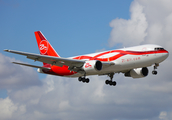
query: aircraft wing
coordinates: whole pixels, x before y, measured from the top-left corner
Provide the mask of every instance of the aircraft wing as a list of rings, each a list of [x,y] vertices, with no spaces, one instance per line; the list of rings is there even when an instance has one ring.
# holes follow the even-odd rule
[[[29,59],[31,59],[35,61],[38,61],[46,63],[53,65],[60,66],[61,68],[64,64],[65,65],[69,66],[69,69],[75,67],[81,68],[85,63],[85,60],[81,60],[66,58],[56,57],[44,55],[30,53],[18,51],[5,49],[4,51],[17,54],[26,56]],[[102,62],[103,68],[106,68],[112,65],[115,65],[115,63],[111,62]],[[14,62],[13,63],[22,65],[32,67],[38,68],[42,68],[42,67],[31,65],[22,63],[18,63]]]
[[[28,59],[32,59],[33,60],[42,62],[58,66],[62,67],[64,65],[71,66],[80,67],[86,62],[83,60],[72,59],[66,58],[56,57],[44,55],[35,54],[31,53],[24,52],[12,50],[7,50],[8,49],[4,50],[4,51],[17,54],[26,56]]]

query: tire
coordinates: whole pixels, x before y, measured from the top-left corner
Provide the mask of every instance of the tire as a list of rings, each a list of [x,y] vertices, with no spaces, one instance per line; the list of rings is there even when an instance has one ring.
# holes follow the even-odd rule
[[[108,85],[109,84],[109,80],[106,80],[105,83],[106,84]]]
[[[157,75],[157,71],[152,71],[153,76],[154,75]]]
[[[116,81],[113,81],[113,86],[116,86],[117,82],[116,84]]]
[[[90,80],[87,78],[85,80],[86,83],[89,83]]]
[[[113,85],[113,81],[109,81],[109,85],[112,86]]]
[[[82,77],[79,77],[78,80],[79,81],[81,82],[82,81]]]

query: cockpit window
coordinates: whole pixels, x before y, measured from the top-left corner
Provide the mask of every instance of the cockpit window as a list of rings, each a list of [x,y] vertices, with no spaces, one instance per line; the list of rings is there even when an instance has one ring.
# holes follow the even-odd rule
[[[164,48],[155,48],[155,50],[164,50]]]

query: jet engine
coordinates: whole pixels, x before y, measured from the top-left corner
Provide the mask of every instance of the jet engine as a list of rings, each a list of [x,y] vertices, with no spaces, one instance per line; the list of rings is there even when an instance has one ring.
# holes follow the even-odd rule
[[[83,70],[87,73],[92,72],[96,72],[101,70],[102,69],[102,65],[101,61],[95,60],[89,60],[91,61],[86,61],[82,68],[83,68]]]
[[[37,72],[42,73],[44,73],[40,67],[39,69],[38,67]]]
[[[147,67],[142,67],[144,68],[139,68],[133,69],[126,73],[125,74],[126,77],[139,78],[146,77],[148,75],[148,71],[149,72]]]

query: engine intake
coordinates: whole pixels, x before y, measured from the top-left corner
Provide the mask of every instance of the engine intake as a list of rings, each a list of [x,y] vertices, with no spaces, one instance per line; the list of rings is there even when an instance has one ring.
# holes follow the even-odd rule
[[[149,72],[147,67],[142,67],[144,68],[139,68],[133,69],[126,73],[125,74],[126,77],[139,78],[146,77],[148,75],[148,71]]]
[[[91,61],[86,61],[82,68],[83,68],[83,69],[86,73],[100,71],[102,69],[102,65],[101,61],[95,60],[89,60]]]

